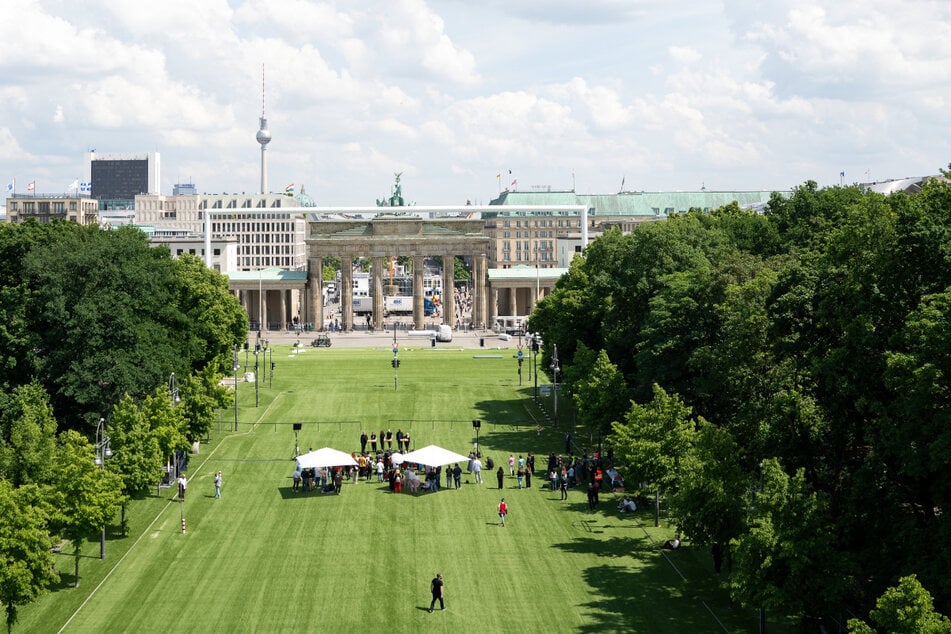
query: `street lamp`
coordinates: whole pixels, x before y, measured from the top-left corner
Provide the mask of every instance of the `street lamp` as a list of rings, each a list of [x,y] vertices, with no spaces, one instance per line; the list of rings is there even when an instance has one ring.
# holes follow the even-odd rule
[[[264,339],[262,342],[263,362],[262,366],[264,379],[266,382],[267,378],[268,346],[268,340]]]
[[[173,406],[177,405],[181,401],[177,384],[175,373],[174,372],[170,374],[168,382],[168,392]]]
[[[554,422],[557,427],[558,425],[558,374],[560,370],[557,353],[557,344],[553,344],[553,354],[551,364],[551,368],[553,372],[553,382],[554,404]]]
[[[111,458],[113,454],[109,445],[110,439],[106,433],[105,418],[100,418],[98,423],[96,432],[95,455],[94,463],[103,471],[105,463],[107,458]],[[100,542],[100,558],[105,560],[105,545],[106,531],[105,524],[103,524]]]
[[[254,352],[255,356],[255,369],[254,373],[255,385],[255,408],[259,407],[259,362],[258,362],[260,350],[260,343],[256,343]]]
[[[534,334],[532,340],[532,351],[534,371],[534,398],[537,404],[538,396],[538,383],[537,360],[537,354],[539,350],[538,334]]]
[[[234,380],[234,431],[238,431],[238,372],[239,366],[238,347],[236,344],[234,350],[233,362]]]

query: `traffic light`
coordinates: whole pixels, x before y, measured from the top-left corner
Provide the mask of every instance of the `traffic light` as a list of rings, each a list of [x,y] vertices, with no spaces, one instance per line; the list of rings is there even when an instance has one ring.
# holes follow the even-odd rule
[[[400,364],[400,360],[397,358],[395,358],[391,360],[391,367],[395,368],[399,368]]]
[[[536,336],[532,338],[532,351],[535,353],[539,352],[539,346],[538,337]]]

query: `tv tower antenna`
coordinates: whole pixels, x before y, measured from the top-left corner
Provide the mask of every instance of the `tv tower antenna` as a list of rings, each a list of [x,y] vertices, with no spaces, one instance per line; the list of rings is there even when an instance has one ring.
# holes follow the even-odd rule
[[[256,135],[256,140],[261,146],[261,194],[268,194],[267,179],[267,170],[266,147],[271,140],[271,135],[269,131],[266,116],[265,85],[264,66],[262,63],[262,113],[260,119],[260,127]]]

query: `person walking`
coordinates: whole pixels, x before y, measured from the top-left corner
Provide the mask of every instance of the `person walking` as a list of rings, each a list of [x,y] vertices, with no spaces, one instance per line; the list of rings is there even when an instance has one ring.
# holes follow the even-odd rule
[[[439,601],[441,610],[445,610],[444,597],[444,584],[441,573],[437,573],[435,578],[431,582],[431,592],[432,600],[428,612],[433,613],[435,604],[437,600]]]
[[[560,491],[561,495],[560,499],[565,502],[568,498],[567,494],[568,490],[568,479],[563,471],[559,480]]]
[[[187,484],[187,480],[185,474],[181,473],[178,479],[178,487],[179,501],[182,502],[184,501]]]
[[[510,473],[511,477],[515,475],[515,460],[514,455],[510,454],[508,461]]]
[[[501,522],[501,526],[505,528],[505,519],[507,515],[508,511],[506,503],[504,498],[502,498],[498,506],[498,512]]]
[[[524,471],[524,466],[519,466],[517,470],[517,485],[518,489],[523,489]]]
[[[502,466],[500,466],[496,474],[497,475],[498,487],[500,490],[503,489],[504,483],[504,471]]]
[[[222,472],[220,470],[216,472],[214,479],[215,495],[215,499],[221,499]]]

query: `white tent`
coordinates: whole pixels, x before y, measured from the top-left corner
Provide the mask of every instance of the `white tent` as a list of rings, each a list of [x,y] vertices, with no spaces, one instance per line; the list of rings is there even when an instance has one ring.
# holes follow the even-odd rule
[[[302,469],[311,468],[319,468],[339,466],[356,466],[357,462],[353,459],[351,455],[341,451],[327,447],[318,450],[309,452],[298,456],[297,461],[299,465]]]
[[[428,466],[435,467],[458,462],[468,462],[469,458],[438,446],[434,445],[430,445],[406,454],[402,457],[406,463],[416,463]]]
[[[394,464],[399,465],[404,462],[404,455],[398,452],[393,452],[390,457],[390,461]]]

